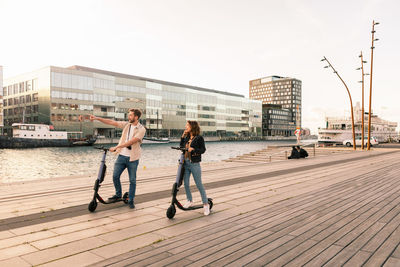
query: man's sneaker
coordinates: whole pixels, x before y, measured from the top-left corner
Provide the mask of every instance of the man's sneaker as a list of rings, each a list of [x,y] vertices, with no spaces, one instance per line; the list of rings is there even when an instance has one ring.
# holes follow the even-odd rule
[[[193,202],[191,201],[187,201],[183,206],[184,208],[188,208],[192,206],[193,204]]]
[[[130,209],[134,209],[135,207],[134,202],[132,201],[128,201],[128,204]]]
[[[210,214],[210,208],[209,204],[204,204],[204,215],[206,216]]]
[[[109,202],[115,202],[121,199],[122,198],[116,195],[113,196],[109,198],[108,199]]]

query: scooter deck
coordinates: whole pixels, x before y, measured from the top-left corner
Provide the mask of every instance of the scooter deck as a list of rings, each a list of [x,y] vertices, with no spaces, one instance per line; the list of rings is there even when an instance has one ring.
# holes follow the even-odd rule
[[[128,193],[126,192],[123,197],[117,200],[104,200],[97,192],[96,194],[96,198],[100,203],[105,204],[111,204],[123,201],[125,204],[128,203]]]

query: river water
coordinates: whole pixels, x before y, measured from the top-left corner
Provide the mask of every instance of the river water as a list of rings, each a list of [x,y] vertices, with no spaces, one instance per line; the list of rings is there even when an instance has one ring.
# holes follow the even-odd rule
[[[12,149],[0,149],[0,183],[7,183],[19,181],[35,180],[48,178],[85,175],[96,175],[98,170],[102,155],[102,151],[89,147],[59,147],[55,148]],[[258,150],[263,149],[268,145],[287,145],[294,144],[294,141],[241,141],[237,142],[206,142],[207,151],[202,157],[202,162],[213,162],[235,157],[242,154]],[[176,143],[168,144],[154,144],[142,146],[142,156],[140,160],[139,168],[147,168],[176,165],[180,152],[169,147],[179,145]],[[117,156],[112,153],[107,153],[107,157],[106,161],[108,174],[112,173],[113,166]]]

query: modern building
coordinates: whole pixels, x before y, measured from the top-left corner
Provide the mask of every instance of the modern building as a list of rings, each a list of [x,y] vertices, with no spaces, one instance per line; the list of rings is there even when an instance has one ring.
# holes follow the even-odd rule
[[[0,134],[4,133],[3,132],[4,123],[3,110],[3,98],[2,94],[3,92],[1,90],[0,95]],[[0,88],[3,88],[3,70],[1,65],[0,68]]]
[[[288,109],[284,109],[280,106],[282,105],[263,104],[262,109],[262,126],[263,136],[289,136],[294,135],[294,130],[295,132],[296,127],[295,123],[291,120],[292,112]]]
[[[3,88],[4,100],[5,131],[11,135],[11,124],[17,122],[53,124],[56,130],[83,131],[85,135],[101,135],[107,137],[115,137],[121,134],[120,130],[96,121],[90,123],[89,114],[117,120],[127,120],[126,114],[130,108],[140,108],[143,112],[141,120],[148,130],[147,134],[151,136],[181,136],[187,120],[198,120],[204,136],[261,136],[261,120],[262,106],[260,101],[247,99],[242,95],[142,77],[79,66],[73,66],[66,68],[50,66],[29,73],[5,79]]]
[[[294,136],[296,128],[301,129],[301,98],[302,82],[299,80],[294,78],[275,76],[265,77],[249,81],[249,98],[262,101],[263,109],[262,132],[263,136]]]

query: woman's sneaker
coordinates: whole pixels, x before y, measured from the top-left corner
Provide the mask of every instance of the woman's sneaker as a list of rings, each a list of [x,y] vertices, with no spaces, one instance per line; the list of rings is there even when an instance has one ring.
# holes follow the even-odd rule
[[[210,208],[209,204],[204,204],[204,215],[206,216],[210,214]]]
[[[192,206],[193,204],[193,202],[191,201],[187,201],[183,206],[184,208],[188,208]]]

